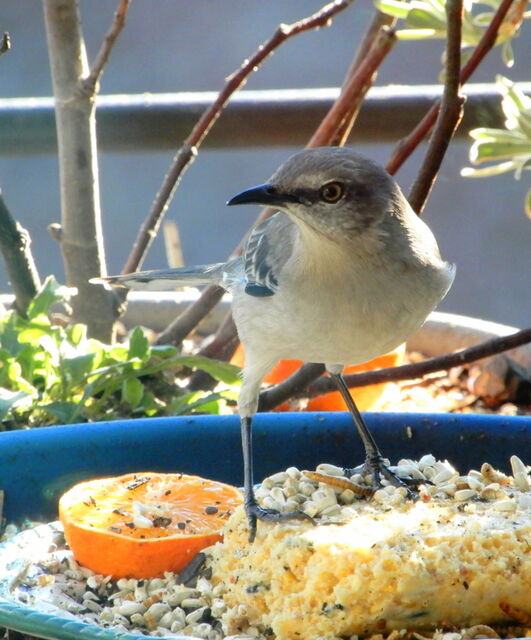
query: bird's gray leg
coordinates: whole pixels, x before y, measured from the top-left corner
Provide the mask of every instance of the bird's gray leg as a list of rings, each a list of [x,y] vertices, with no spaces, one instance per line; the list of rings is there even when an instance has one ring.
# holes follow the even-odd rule
[[[253,474],[252,435],[252,417],[241,416],[241,433],[243,454],[244,470],[244,503],[249,525],[249,542],[253,542],[256,536],[257,520],[272,522],[278,522],[286,520],[307,520],[313,523],[313,519],[305,513],[299,510],[283,513],[273,509],[267,509],[259,506],[254,493]]]
[[[359,435],[363,443],[366,455],[366,459],[363,465],[359,468],[344,470],[351,473],[359,472],[364,475],[370,473],[372,476],[374,490],[382,485],[380,481],[382,476],[391,482],[395,486],[407,486],[407,483],[393,473],[383,462],[383,458],[377,445],[375,440],[366,425],[350,393],[347,385],[341,372],[333,371],[328,371],[334,380],[353,419]],[[408,488],[408,492],[412,498],[416,496]]]
[[[249,541],[253,542],[256,535],[257,520],[276,522],[293,519],[315,521],[309,516],[300,510],[283,513],[273,509],[266,509],[258,505],[254,491],[252,436],[252,420],[257,408],[260,384],[263,376],[259,375],[257,371],[247,363],[240,395],[239,404],[242,448],[243,452],[244,476],[244,505],[249,525]],[[249,376],[249,371],[253,371],[254,377]]]

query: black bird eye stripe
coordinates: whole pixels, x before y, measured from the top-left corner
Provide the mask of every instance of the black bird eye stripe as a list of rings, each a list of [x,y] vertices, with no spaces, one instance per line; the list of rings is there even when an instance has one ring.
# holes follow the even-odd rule
[[[292,202],[304,205],[312,204],[319,200],[319,191],[317,190],[306,188],[300,188],[294,190],[289,196]]]

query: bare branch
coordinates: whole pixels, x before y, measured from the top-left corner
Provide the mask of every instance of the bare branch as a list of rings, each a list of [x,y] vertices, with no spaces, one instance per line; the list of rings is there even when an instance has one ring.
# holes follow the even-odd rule
[[[393,28],[397,21],[395,17],[376,11],[370,23],[359,44],[354,57],[344,79],[342,91],[345,91],[350,79],[356,73],[370,51],[375,45],[381,37],[381,32],[384,27]],[[353,104],[349,116],[345,118],[334,140],[330,143],[334,146],[342,146],[345,144],[357,118],[359,111],[367,93],[370,88],[374,83],[376,78],[376,73],[374,73],[370,80],[357,99]]]
[[[438,115],[425,157],[413,185],[408,199],[414,211],[420,216],[441,166],[449,144],[461,119],[463,111],[464,98],[459,95],[460,83],[462,14],[463,0],[447,0],[446,4],[447,24],[447,38],[444,88]]]
[[[396,367],[348,375],[344,378],[350,388],[385,382],[419,378],[430,373],[449,369],[456,366],[461,366],[514,348],[531,342],[531,328],[527,328],[510,335],[494,338],[460,351],[432,358],[419,362]],[[309,398],[337,389],[331,379],[323,377],[312,385],[308,391]]]
[[[299,368],[296,372],[281,382],[271,387],[266,389],[260,393],[258,411],[263,412],[271,410],[293,397],[300,397],[305,395],[309,385],[325,372],[325,365],[317,363],[306,363]]]
[[[419,378],[425,375],[463,365],[498,354],[524,344],[531,342],[531,327],[507,336],[494,338],[468,348],[453,353],[427,359],[420,362],[382,369],[347,375],[345,379],[349,388],[354,388],[387,382]],[[265,390],[260,395],[259,411],[267,411],[272,409],[293,397],[313,397],[338,390],[333,381],[327,376],[323,376],[308,386],[308,382],[314,379],[324,371],[324,366],[319,364],[307,364],[287,379],[275,386]]]
[[[114,320],[118,314],[113,293],[98,285],[89,284],[89,280],[105,273],[105,262],[98,177],[96,124],[94,99],[80,90],[80,82],[89,74],[77,0],[43,0],[44,13],[50,63],[54,93],[61,195],[61,225],[60,244],[63,257],[67,284],[77,288],[78,294],[72,298],[73,320],[87,324],[91,336],[107,342],[112,339]]]
[[[390,174],[395,174],[402,165],[427,135],[436,121],[441,103],[438,99],[411,133],[399,142],[387,163],[386,168]],[[502,23],[514,0],[502,0],[489,26],[467,62],[463,67],[460,74],[460,86],[467,82],[480,63],[495,44],[499,28]]]
[[[30,238],[28,232],[24,229],[13,219],[1,193],[0,194],[0,250],[4,259],[8,275],[12,285],[15,296],[15,305],[20,314],[24,314],[30,301],[36,294],[40,286],[40,281],[30,248]]]
[[[128,273],[136,270],[140,267],[161,223],[162,218],[170,203],[176,187],[184,172],[197,153],[197,149],[218,118],[231,95],[246,82],[249,75],[276,49],[288,39],[302,32],[329,25],[332,17],[349,6],[354,0],[334,0],[312,15],[290,25],[281,24],[270,39],[258,48],[256,52],[236,71],[230,75],[225,85],[212,105],[205,111],[176,155],[153,202],[147,218],[142,226],[136,239],[132,250],[121,273]]]
[[[180,344],[184,339],[215,306],[221,299],[226,291],[222,287],[215,285],[209,285],[201,293],[198,299],[193,303],[182,313],[162,332],[157,337],[155,343],[160,345],[165,344]]]
[[[343,123],[352,119],[352,115],[358,112],[359,106],[371,83],[375,73],[388,53],[396,42],[396,38],[394,30],[384,27],[380,31],[372,46],[354,74],[349,78],[338,99],[329,111],[308,143],[307,147],[315,147],[330,144],[336,137],[338,130],[344,131]]]
[[[11,40],[10,35],[8,32],[4,32],[2,37],[0,41],[0,55],[1,55],[7,52],[11,49]]]
[[[113,21],[104,39],[88,75],[81,80],[81,90],[91,97],[96,93],[97,85],[100,79],[113,47],[119,35],[125,24],[125,19],[131,0],[120,0],[114,16]]]

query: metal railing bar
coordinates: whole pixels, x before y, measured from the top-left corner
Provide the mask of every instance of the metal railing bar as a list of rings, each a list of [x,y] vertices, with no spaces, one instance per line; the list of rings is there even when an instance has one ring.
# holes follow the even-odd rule
[[[338,88],[241,91],[231,101],[204,144],[205,148],[217,149],[288,146],[299,146],[305,143],[338,94]],[[213,92],[185,92],[166,94],[104,95],[97,97],[97,121],[99,146],[102,151],[122,153],[173,150],[181,143],[206,107],[217,95]],[[365,101],[350,140],[362,143],[395,141],[409,132],[441,93],[441,85],[425,85],[409,86],[393,85],[373,88]],[[56,142],[53,97],[9,98],[0,100],[0,156],[20,155],[51,154],[56,153]],[[456,136],[464,137],[469,129],[479,126],[501,127],[503,123],[499,94],[494,84],[471,84],[463,87],[467,99],[463,121]],[[531,83],[521,83],[526,93],[531,95]]]

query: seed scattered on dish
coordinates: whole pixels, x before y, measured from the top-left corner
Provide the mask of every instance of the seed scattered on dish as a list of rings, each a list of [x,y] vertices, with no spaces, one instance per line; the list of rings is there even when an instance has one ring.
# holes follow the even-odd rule
[[[18,600],[33,609],[50,611],[53,606],[61,616],[121,632],[137,633],[155,637],[189,636],[211,640],[283,640],[295,637],[290,629],[283,631],[273,612],[264,609],[264,603],[269,606],[273,591],[279,587],[246,567],[249,551],[263,551],[262,567],[272,561],[268,546],[281,540],[300,545],[296,532],[338,531],[348,515],[370,512],[375,516],[399,514],[412,505],[402,488],[384,486],[367,499],[371,479],[356,473],[345,476],[342,468],[322,463],[313,471],[303,471],[292,467],[266,478],[256,492],[261,505],[286,511],[298,508],[313,516],[322,527],[312,527],[304,523],[261,524],[254,547],[248,547],[243,509],[239,507],[225,525],[225,541],[208,548],[196,558],[194,567],[187,568],[180,574],[168,572],[151,579],[122,578],[115,580],[80,566],[64,543],[57,525],[45,525],[13,537],[53,535],[39,557],[22,563],[11,590]],[[416,461],[403,458],[392,469],[398,476],[420,480],[418,508],[438,506],[442,515],[447,507],[468,517],[471,523],[484,507],[510,529],[511,523],[531,513],[531,493],[524,482],[529,481],[529,467],[516,457],[511,458],[512,476],[505,475],[488,464],[462,475],[448,463],[427,455]],[[503,625],[452,625],[445,631],[426,630],[416,624],[418,619],[405,620],[404,629],[391,629],[382,622],[381,628],[356,635],[369,637],[375,632],[374,640],[471,640],[477,637],[526,637],[529,614],[516,589],[511,597],[496,603]],[[322,598],[319,619],[331,621],[331,629],[340,629],[336,622],[348,614],[348,606],[342,604],[346,596],[336,586],[336,600]],[[296,622],[304,640],[339,640],[334,631],[306,633],[303,616]],[[283,567],[279,579],[289,581],[300,580],[299,567],[294,564]],[[474,579],[463,573],[459,585],[459,594],[474,593]],[[165,513],[164,517],[171,518],[175,527],[186,530],[190,523]],[[291,593],[287,590],[283,597],[282,606],[289,610]],[[220,506],[212,501],[201,507],[204,513]],[[392,567],[386,567],[388,588],[394,576]],[[369,561],[374,550],[369,546],[364,552]],[[531,560],[528,553],[521,561],[529,565]],[[29,538],[26,547],[38,548]],[[374,534],[378,533],[379,522],[375,521]],[[477,544],[482,544],[478,527]],[[497,560],[503,549],[496,548]],[[139,507],[136,515],[145,515]]]

